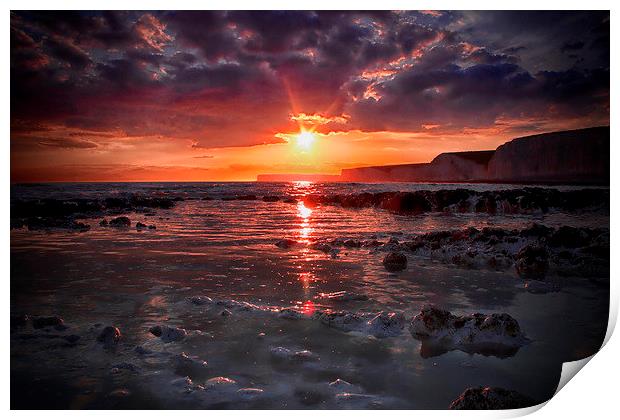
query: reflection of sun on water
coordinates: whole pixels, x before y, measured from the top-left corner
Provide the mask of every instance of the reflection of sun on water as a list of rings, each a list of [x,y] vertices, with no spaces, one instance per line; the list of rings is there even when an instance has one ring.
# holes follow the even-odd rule
[[[312,298],[312,289],[314,288],[311,284],[317,280],[312,272],[312,258],[310,249],[306,246],[301,251],[300,260],[302,265],[298,267],[301,271],[299,274],[299,280],[303,289],[303,294],[304,302],[301,308],[304,313],[310,315],[315,311],[314,304],[310,299]],[[311,217],[313,213],[312,209],[307,207],[303,201],[299,201],[297,205],[297,216],[300,220],[298,231],[299,241],[309,245],[311,242],[311,235],[314,229],[311,225]],[[298,181],[294,183],[294,189],[297,197],[302,198],[307,194],[312,193],[313,183],[306,181]]]
[[[298,205],[298,215],[302,218],[303,218],[305,222],[307,222],[312,213],[312,209],[309,208],[305,206],[304,202],[299,202]]]
[[[297,214],[301,219],[299,231],[299,235],[303,242],[309,243],[309,236],[313,230],[310,226],[309,219],[312,213],[311,209],[307,208],[303,202],[299,202],[297,209]]]

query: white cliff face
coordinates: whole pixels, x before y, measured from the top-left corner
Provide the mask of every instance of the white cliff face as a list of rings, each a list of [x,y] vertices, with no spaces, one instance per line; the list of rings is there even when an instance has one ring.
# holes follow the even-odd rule
[[[543,134],[515,139],[501,146],[495,151],[460,152],[439,154],[432,162],[425,164],[406,164],[347,169],[342,171],[341,181],[376,182],[477,182],[481,181],[506,182],[556,182],[609,184],[610,131],[608,127],[595,127],[585,129]]]
[[[463,181],[477,181],[486,179],[487,164],[488,158],[486,160],[478,161],[469,157],[469,153],[444,153],[437,156],[432,162],[425,164],[411,164],[361,168],[347,169],[342,171],[342,178],[347,181],[394,182],[437,181],[441,182],[452,181],[456,182]],[[483,151],[478,153],[490,155],[493,151]]]
[[[538,182],[577,182],[581,183],[594,182],[609,183],[610,134],[609,127],[596,127],[586,129],[544,134],[515,139],[499,147],[490,161],[488,167],[488,179],[493,181]]]
[[[461,155],[453,153],[444,153],[436,157],[429,166],[429,180],[435,180],[440,181],[444,180],[451,181],[476,181],[486,179],[487,169],[486,162],[480,163],[474,160],[462,157]]]

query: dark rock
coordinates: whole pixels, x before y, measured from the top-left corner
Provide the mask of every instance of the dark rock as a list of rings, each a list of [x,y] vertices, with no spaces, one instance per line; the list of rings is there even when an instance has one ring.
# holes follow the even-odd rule
[[[450,409],[467,410],[494,410],[513,409],[529,407],[537,404],[534,400],[517,392],[496,387],[480,387],[476,388],[469,388],[462,393],[459,397],[450,404]]]
[[[150,328],[149,332],[163,341],[167,343],[177,341],[184,339],[187,335],[187,331],[181,328],[166,326],[161,326],[157,325]]]
[[[33,328],[38,329],[49,327],[55,327],[64,325],[63,319],[57,316],[47,316],[43,317],[37,317],[32,319]]]
[[[562,226],[550,236],[548,243],[551,246],[556,247],[575,248],[587,246],[589,244],[590,240],[584,230],[568,226]]]
[[[128,228],[131,226],[131,222],[129,218],[124,216],[123,216],[112,219],[109,223],[109,226],[117,228]]]
[[[257,200],[257,196],[252,194],[247,194],[249,195],[245,195],[237,196],[236,199],[239,200],[251,200],[249,201]]]
[[[358,240],[349,239],[344,241],[343,245],[348,248],[360,248],[362,244],[360,244],[362,243]]]
[[[117,327],[111,326],[105,326],[97,338],[97,341],[104,344],[106,346],[112,346],[117,344],[120,340],[122,336],[120,331]]]
[[[325,253],[329,253],[332,251],[332,247],[328,244],[323,242],[317,242],[319,243],[314,243],[311,247],[312,249],[320,251]]]
[[[275,245],[279,248],[284,249],[288,249],[299,244],[297,241],[289,239],[282,239],[275,243]]]
[[[542,246],[533,244],[529,244],[520,249],[515,258],[515,268],[520,277],[524,278],[541,279],[545,277],[549,268],[549,254],[546,248]]]
[[[39,230],[57,229],[76,230],[82,232],[88,231],[90,229],[90,225],[85,224],[81,222],[76,221],[69,217],[60,218],[58,217],[38,217],[32,217],[25,219],[22,224],[27,226],[28,230],[34,231]]]
[[[276,202],[280,200],[280,197],[278,196],[264,196],[262,200],[265,202]]]
[[[338,292],[326,293],[318,293],[317,298],[333,300],[334,301],[365,301],[369,299],[367,295],[363,294],[360,294],[348,291],[336,291]]]
[[[103,227],[107,227],[108,225],[108,221],[105,219],[104,219],[99,222],[99,226]]]
[[[136,225],[136,230],[141,231],[139,230],[147,229],[148,227],[147,225],[140,222],[137,222]]]
[[[394,272],[401,271],[407,268],[407,258],[404,254],[397,252],[390,252],[384,257],[383,262],[384,267],[390,272]]]
[[[380,207],[384,209],[398,213],[420,214],[431,211],[432,209],[431,203],[422,195],[417,192],[413,193],[406,192],[408,193],[398,193],[388,198],[381,202]]]
[[[517,321],[509,315],[504,313],[483,314],[479,313],[461,316],[454,315],[449,312],[428,304],[412,320],[409,327],[410,332],[413,337],[422,341],[421,357],[433,357],[452,350],[459,350],[469,353],[477,353],[485,355],[491,355],[502,358],[514,355],[519,348],[530,341],[521,330]]]

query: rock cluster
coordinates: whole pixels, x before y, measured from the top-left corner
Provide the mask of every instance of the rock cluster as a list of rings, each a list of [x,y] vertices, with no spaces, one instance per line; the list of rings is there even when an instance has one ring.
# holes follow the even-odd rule
[[[565,191],[548,188],[525,187],[525,188],[494,191],[478,191],[466,189],[440,190],[431,191],[427,190],[408,192],[389,192],[325,195],[311,195],[304,197],[304,202],[310,206],[318,204],[337,205],[347,208],[356,208],[373,207],[398,213],[415,215],[430,212],[467,213],[514,214],[546,213],[554,209],[565,211],[575,211],[597,207],[609,207],[609,191],[600,189],[588,189]]]
[[[412,320],[409,326],[409,330],[413,337],[435,347],[435,352],[454,350],[460,350],[470,353],[479,353],[501,357],[505,355],[513,354],[520,347],[529,342],[516,320],[506,313],[500,313],[486,314],[476,313],[469,315],[457,316],[432,305],[426,305]]]

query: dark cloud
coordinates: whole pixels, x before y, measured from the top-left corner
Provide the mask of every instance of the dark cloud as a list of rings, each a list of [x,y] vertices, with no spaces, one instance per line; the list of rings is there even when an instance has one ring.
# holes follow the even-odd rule
[[[297,129],[290,113],[320,114],[324,116],[349,115],[347,129],[415,131],[425,124],[436,124],[453,129],[492,126],[500,118],[561,119],[579,116],[603,123],[609,120],[609,12],[355,12],[325,11],[87,12],[12,12],[11,17],[11,126],[63,125],[68,131],[93,130],[122,132],[129,136],[164,136],[193,140],[197,147],[241,146],[283,141],[273,134]],[[45,147],[85,147],[90,143],[52,142]],[[331,130],[335,125],[326,124],[318,130]]]

